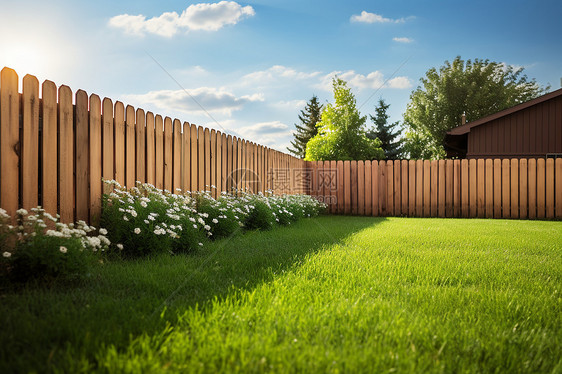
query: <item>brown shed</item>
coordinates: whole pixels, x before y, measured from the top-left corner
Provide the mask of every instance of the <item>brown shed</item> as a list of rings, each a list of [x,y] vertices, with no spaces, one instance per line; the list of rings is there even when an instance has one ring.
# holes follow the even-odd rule
[[[452,129],[446,134],[444,146],[448,157],[469,158],[529,158],[562,157],[562,88],[537,98]]]

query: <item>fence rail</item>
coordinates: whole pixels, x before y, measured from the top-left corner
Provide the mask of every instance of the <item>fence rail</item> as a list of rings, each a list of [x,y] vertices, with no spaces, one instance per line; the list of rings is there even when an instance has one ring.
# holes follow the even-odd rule
[[[562,159],[535,159],[495,159],[447,160],[431,161],[427,160],[365,161],[330,161],[308,162],[314,184],[310,193],[327,202],[331,213],[376,216],[447,217],[515,218],[528,219],[562,219]]]
[[[271,170],[292,170],[304,167],[304,161],[261,145],[214,130],[136,109],[128,105],[79,90],[74,95],[68,86],[57,86],[47,79],[40,87],[36,77],[27,74],[23,79],[22,93],[19,92],[18,77],[14,70],[5,67],[0,74],[0,206],[13,215],[18,208],[29,209],[41,204],[48,212],[60,214],[62,221],[69,222],[80,219],[91,222],[96,220],[101,211],[102,179],[115,179],[124,186],[133,187],[137,181],[150,183],[161,189],[191,191],[209,190],[211,185],[216,186],[212,191],[215,196],[222,191],[231,191],[232,187],[248,189],[256,192],[274,188],[275,179]],[[307,192],[289,184],[278,184],[276,193],[292,193]]]

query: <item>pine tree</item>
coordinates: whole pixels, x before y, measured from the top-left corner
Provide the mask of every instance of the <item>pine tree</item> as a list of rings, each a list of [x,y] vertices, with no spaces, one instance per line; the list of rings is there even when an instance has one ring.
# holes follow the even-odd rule
[[[399,130],[395,132],[392,131],[399,125],[399,121],[391,124],[388,123],[389,116],[387,113],[390,104],[386,104],[384,100],[380,99],[377,107],[375,108],[376,114],[375,116],[369,115],[375,126],[365,135],[371,139],[377,138],[382,142],[381,147],[384,151],[385,157],[387,160],[391,160],[400,158],[402,154],[402,140],[394,141],[398,136],[402,130]]]
[[[301,114],[298,116],[301,123],[301,125],[295,124],[297,131],[294,135],[294,139],[291,143],[292,147],[287,147],[288,151],[301,159],[305,157],[306,150],[306,146],[309,140],[317,134],[318,130],[316,125],[320,120],[323,107],[319,102],[317,97],[314,95],[308,102],[304,110],[301,110]]]

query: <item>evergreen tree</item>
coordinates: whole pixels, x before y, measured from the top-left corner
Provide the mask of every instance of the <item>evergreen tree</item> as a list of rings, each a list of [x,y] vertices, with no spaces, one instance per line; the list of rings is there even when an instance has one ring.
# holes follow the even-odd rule
[[[375,126],[365,134],[370,139],[378,138],[381,142],[381,148],[383,149],[386,159],[391,160],[400,158],[402,153],[402,140],[395,141],[401,131],[399,128],[396,132],[392,131],[399,125],[399,121],[391,124],[388,123],[389,116],[387,113],[390,104],[386,104],[383,99],[380,99],[377,107],[375,108],[376,114],[375,116],[369,115]]]
[[[298,116],[301,123],[301,125],[295,124],[297,131],[294,135],[294,139],[291,143],[292,147],[287,147],[288,151],[301,159],[305,157],[306,149],[306,145],[311,138],[315,136],[318,132],[316,125],[320,120],[323,107],[319,102],[317,97],[314,95],[308,102],[304,110],[301,110],[301,114]]]
[[[330,160],[371,160],[384,158],[384,154],[378,139],[370,139],[366,137],[364,128],[368,116],[361,116],[356,104],[356,99],[345,81],[335,76],[332,81],[334,98],[334,103],[327,104],[321,116],[321,120],[317,125],[319,133],[308,141],[306,148],[306,155],[305,160],[309,161]]]

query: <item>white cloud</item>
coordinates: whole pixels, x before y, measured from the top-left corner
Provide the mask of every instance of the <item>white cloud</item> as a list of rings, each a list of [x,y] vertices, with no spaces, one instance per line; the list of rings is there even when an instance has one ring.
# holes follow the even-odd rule
[[[248,134],[257,135],[286,133],[290,133],[289,126],[279,121],[273,121],[269,122],[265,122],[259,123],[252,125],[243,127],[238,130],[240,133],[245,135]]]
[[[349,21],[356,23],[370,23],[368,24],[377,23],[403,23],[407,20],[405,18],[393,19],[384,17],[378,14],[366,12],[367,11],[362,11],[360,15],[352,15]]]
[[[409,43],[413,42],[413,39],[406,37],[395,37],[394,36],[393,41],[401,43]]]
[[[253,72],[246,75],[242,78],[242,83],[252,83],[256,82],[262,84],[274,81],[280,79],[284,79],[303,80],[313,78],[321,74],[318,72],[310,72],[312,73],[300,72],[291,68],[279,65],[276,65],[266,70]]]
[[[201,88],[186,90],[187,94],[184,90],[169,90],[151,91],[145,94],[135,95],[125,95],[124,99],[137,105],[148,104],[154,105],[164,110],[185,112],[190,113],[204,113],[203,107],[206,111],[231,115],[232,111],[239,110],[246,104],[258,101],[264,101],[263,95],[259,94],[246,95],[238,97],[222,88],[200,87]]]
[[[286,101],[282,100],[275,103],[271,104],[272,106],[285,110],[298,110],[303,109],[306,105],[307,101],[305,100],[290,100]]]
[[[403,89],[410,88],[412,85],[408,77],[403,76],[392,78],[385,83],[384,75],[379,71],[373,71],[366,75],[357,73],[353,70],[349,70],[344,72],[340,71],[335,71],[323,76],[320,84],[318,87],[327,91],[332,91],[332,78],[336,75],[348,83],[350,87],[360,89],[371,89],[388,88]]]
[[[177,12],[165,12],[159,16],[148,19],[143,15],[133,15],[123,14],[112,17],[109,21],[109,25],[113,27],[123,29],[127,34],[142,35],[146,33],[150,33],[166,37],[171,37],[182,30],[195,30],[216,31],[227,25],[233,25],[239,22],[241,19],[255,15],[254,9],[250,6],[243,6],[233,1],[219,1],[221,2],[211,4],[205,3],[193,4],[184,10],[180,16]]]
[[[256,142],[260,144],[279,149],[285,149],[286,145],[288,145],[294,130],[284,123],[277,121],[272,121],[268,122],[263,122],[239,128],[238,131],[244,138]]]

